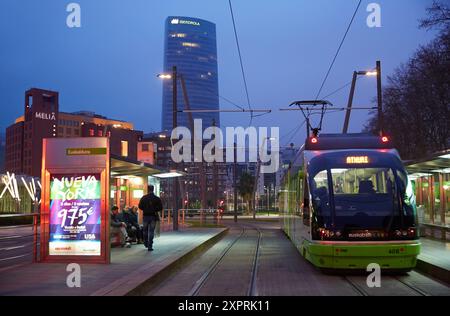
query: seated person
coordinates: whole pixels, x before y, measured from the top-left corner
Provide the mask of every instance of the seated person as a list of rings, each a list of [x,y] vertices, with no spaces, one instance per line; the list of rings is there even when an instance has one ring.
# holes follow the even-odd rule
[[[373,182],[369,180],[361,180],[359,184],[359,193],[362,194],[372,194],[376,193],[374,189]]]
[[[323,216],[328,215],[329,211],[328,188],[324,187],[319,187],[319,188],[315,190],[315,197],[313,201],[315,209],[317,209],[318,213]]]
[[[126,231],[127,224],[121,220],[118,207],[117,206],[113,206],[110,214],[111,218],[111,223],[110,221],[111,229],[111,234],[119,234],[121,246],[124,247],[130,248],[131,246],[132,245],[128,242],[128,238],[127,229]]]
[[[128,214],[128,220],[127,224],[129,224],[130,228],[133,232],[138,244],[143,243],[143,230],[141,226],[138,221],[138,209],[135,205],[129,209]]]
[[[131,238],[132,242],[135,242],[140,243],[141,240],[143,240],[142,235],[142,230],[139,224],[138,223],[138,219],[137,208],[135,207],[129,207],[131,208],[124,209],[121,214],[121,217],[123,220],[127,225],[126,229],[128,234]]]

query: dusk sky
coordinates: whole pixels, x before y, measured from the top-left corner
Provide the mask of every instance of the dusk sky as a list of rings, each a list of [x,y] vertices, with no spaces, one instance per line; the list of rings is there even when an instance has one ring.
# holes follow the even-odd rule
[[[23,113],[24,91],[32,87],[54,90],[60,92],[60,110],[66,112],[88,110],[113,118],[130,121],[135,124],[135,128],[147,132],[160,130],[161,121],[162,83],[155,77],[163,68],[164,28],[165,18],[170,15],[190,16],[208,20],[216,24],[217,32],[220,95],[246,107],[246,100],[230,13],[227,0],[80,0],[76,1],[52,0],[2,0],[0,15],[0,104],[1,108],[0,127],[2,131]],[[278,108],[287,107],[293,100],[314,99],[357,4],[358,0],[232,0],[252,107],[273,109],[273,113],[253,120],[255,126],[280,126],[282,136],[293,130],[303,119],[300,112],[279,112]],[[431,0],[379,0],[363,2],[321,96],[328,94],[351,80],[353,70],[373,69],[376,60],[382,60],[383,81],[421,45],[426,44],[435,36],[434,32],[418,29],[419,20],[427,15],[425,9],[431,5]],[[369,106],[376,95],[376,78],[363,78],[358,81],[354,106]],[[365,22],[369,13],[365,10],[372,1],[381,4],[382,28],[369,28]],[[81,28],[68,28],[66,7],[71,1],[81,4]],[[324,132],[341,132],[344,113],[327,114],[324,124]],[[249,122],[249,114],[221,114],[222,126],[246,126]],[[350,125],[350,132],[360,132],[368,117],[368,111],[358,111],[353,114]],[[329,98],[335,105],[341,107],[346,105],[349,87]],[[298,145],[304,141],[304,128],[291,140]],[[221,100],[221,109],[234,109],[233,105]],[[285,146],[290,137],[283,137],[280,144]]]

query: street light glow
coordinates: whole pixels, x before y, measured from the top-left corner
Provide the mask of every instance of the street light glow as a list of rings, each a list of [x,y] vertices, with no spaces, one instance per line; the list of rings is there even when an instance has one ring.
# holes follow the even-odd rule
[[[377,71],[367,71],[365,75],[368,76],[377,76],[378,72],[377,74]]]
[[[160,178],[168,178],[181,177],[184,175],[182,174],[177,172],[171,171],[171,172],[156,174],[152,175],[155,177]]]
[[[157,77],[161,79],[171,79],[172,77],[172,75],[168,74],[158,74]]]
[[[368,71],[359,71],[358,70],[357,75],[366,76],[377,76],[377,74],[378,74],[376,70],[370,70]]]

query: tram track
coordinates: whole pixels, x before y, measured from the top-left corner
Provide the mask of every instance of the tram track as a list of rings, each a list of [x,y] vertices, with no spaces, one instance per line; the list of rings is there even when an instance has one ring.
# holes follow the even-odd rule
[[[153,284],[146,295],[164,296],[168,295],[187,296],[272,296],[285,295],[289,296],[318,295],[371,296],[425,296],[446,295],[450,293],[447,286],[415,272],[399,275],[382,273],[381,280],[381,287],[368,287],[367,282],[367,274],[363,272],[359,273],[355,271],[350,273],[325,274],[312,266],[310,262],[301,257],[298,251],[280,231],[272,227],[268,228],[260,223],[242,223],[236,224],[231,222],[229,234],[199,256],[180,267],[177,271]]]
[[[257,276],[259,255],[259,251],[262,235],[261,231],[257,228],[249,225],[244,225],[239,236],[232,241],[222,252],[219,256],[202,276],[196,281],[194,286],[189,292],[188,296],[198,296],[200,292],[211,278],[219,266],[234,247],[236,247],[239,241],[244,240],[247,232],[254,230],[257,230],[258,236],[256,243],[255,251],[252,262],[250,282],[249,283],[247,291],[247,296],[257,296],[257,284],[256,286]]]
[[[342,279],[346,281],[360,296],[370,296],[368,292],[367,292],[359,285],[355,282],[352,281],[349,277],[345,276],[343,276]]]
[[[366,276],[361,277],[356,280],[352,280],[350,276],[343,276],[342,279],[346,281],[353,289],[356,292],[361,296],[386,295],[389,290],[384,287],[383,283],[389,282],[391,289],[394,285],[398,289],[403,289],[405,295],[407,295],[406,290],[415,294],[419,296],[432,296],[421,289],[408,281],[402,280],[400,276],[390,275],[383,275],[382,278],[382,286],[379,288],[366,288],[360,284]]]
[[[431,296],[431,295],[423,291],[417,287],[411,284],[411,283],[400,279],[400,277],[396,276],[391,277],[404,285],[413,291],[417,293],[421,296]]]
[[[260,246],[262,235],[261,230],[257,228],[253,228],[258,231],[258,239],[253,263],[252,272],[251,284],[249,288],[248,295],[246,296],[258,296],[257,287],[256,281],[257,281],[258,262],[259,258]]]
[[[197,296],[200,290],[204,285],[207,280],[217,267],[226,255],[239,239],[244,235],[245,231],[244,227],[239,236],[236,238],[224,249],[219,257],[201,277],[195,284],[194,286],[189,293],[188,296]]]

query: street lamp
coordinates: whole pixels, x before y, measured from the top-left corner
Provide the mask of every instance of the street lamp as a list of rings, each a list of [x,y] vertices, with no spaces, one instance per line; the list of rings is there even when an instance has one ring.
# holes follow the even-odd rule
[[[382,134],[381,129],[382,131],[382,119],[381,96],[381,64],[378,60],[376,68],[372,70],[366,71],[354,71],[353,76],[348,103],[344,124],[343,130],[343,134],[347,134],[353,101],[355,90],[357,76],[369,76],[367,77],[376,76],[377,78],[377,86],[378,104],[379,126],[380,134]]]
[[[158,74],[157,77],[161,79],[171,79],[172,77],[172,75],[168,74]]]
[[[158,74],[157,77],[164,80],[167,79],[172,79],[173,85],[173,90],[172,88],[173,96],[173,104],[172,127],[174,130],[177,126],[177,71],[177,67],[173,66],[172,70],[172,74]],[[174,178],[173,181],[174,203],[173,222],[173,230],[176,231],[178,230],[178,208],[179,204],[178,203],[178,178]],[[177,169],[177,163],[174,164],[175,169]]]
[[[269,141],[274,141],[277,139],[273,137],[264,137],[262,143],[262,144],[258,157],[256,172],[254,185],[253,194],[253,209],[254,207],[253,216],[254,220],[256,217],[256,193],[259,177],[261,162],[260,158],[264,149],[264,148],[266,141],[271,140]]]
[[[264,186],[264,189],[266,193],[267,203],[267,209],[268,215],[270,218],[270,190],[269,186]]]

